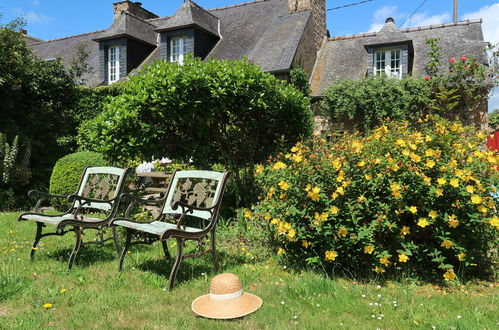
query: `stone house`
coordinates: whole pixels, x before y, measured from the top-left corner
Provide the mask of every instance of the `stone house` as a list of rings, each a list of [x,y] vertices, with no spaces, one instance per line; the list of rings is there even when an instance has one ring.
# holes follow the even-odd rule
[[[272,73],[281,78],[285,78],[292,67],[301,66],[310,75],[315,64],[316,56],[327,34],[325,16],[325,0],[257,0],[227,7],[206,10],[190,0],[186,0],[172,16],[160,16],[145,9],[140,2],[122,1],[114,3],[114,21],[109,29],[48,41],[34,42],[28,44],[38,56],[47,60],[61,58],[65,65],[69,65],[75,56],[78,48],[85,47],[89,53],[87,61],[91,71],[84,77],[86,85],[93,86],[106,85],[124,79],[130,74],[157,59],[163,59],[174,62],[182,62],[186,54],[191,53],[203,59],[240,59],[245,56],[253,63],[261,67],[262,71]]]

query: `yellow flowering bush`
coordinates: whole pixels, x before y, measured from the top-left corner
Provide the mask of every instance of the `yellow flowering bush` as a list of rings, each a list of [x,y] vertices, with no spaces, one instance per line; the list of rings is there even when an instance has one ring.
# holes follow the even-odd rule
[[[259,166],[255,176],[262,190],[257,204],[253,206],[253,213],[256,218],[267,223],[280,258],[295,265],[312,265],[358,272],[365,271],[390,274],[399,271],[415,272],[422,277],[435,277],[450,280],[474,270],[485,273],[491,268],[490,253],[497,242],[498,219],[496,215],[498,177],[499,155],[481,148],[487,136],[482,131],[430,115],[413,127],[406,122],[385,124],[367,135],[352,133],[334,137],[332,142],[317,139],[306,145],[299,143],[286,154],[280,155]]]

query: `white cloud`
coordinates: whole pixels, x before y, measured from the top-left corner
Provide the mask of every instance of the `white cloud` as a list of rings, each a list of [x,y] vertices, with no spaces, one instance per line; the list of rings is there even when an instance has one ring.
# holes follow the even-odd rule
[[[369,28],[369,32],[378,32],[384,26],[386,18],[390,17],[394,18],[395,22],[398,26],[404,22],[408,15],[403,13],[398,12],[398,6],[385,6],[377,10],[373,15],[373,21]],[[430,16],[426,13],[416,13],[405,23],[403,27],[411,27],[424,26],[443,23],[451,21],[450,14],[446,13]]]
[[[477,19],[482,18],[483,20],[482,27],[484,35],[484,40],[490,42],[494,44],[499,42],[499,3],[498,3],[483,7],[475,12],[467,13],[462,16],[462,19]]]
[[[447,23],[451,21],[451,18],[449,13],[445,13],[438,15],[429,16],[425,13],[417,14],[419,13],[415,14],[405,23],[403,27],[415,27],[433,25],[438,24]]]
[[[40,12],[40,13],[34,12],[36,11],[31,10],[27,12],[19,8],[15,8],[14,10],[17,14],[17,16],[20,16],[26,19],[27,23],[36,24],[36,23],[45,24],[49,23],[55,20],[54,19],[54,18],[48,16]]]
[[[385,6],[381,8],[374,12],[373,17],[373,23],[371,24],[368,32],[378,32],[384,25],[385,24],[385,20],[389,17],[396,19],[401,16],[397,12],[398,7],[396,6]]]

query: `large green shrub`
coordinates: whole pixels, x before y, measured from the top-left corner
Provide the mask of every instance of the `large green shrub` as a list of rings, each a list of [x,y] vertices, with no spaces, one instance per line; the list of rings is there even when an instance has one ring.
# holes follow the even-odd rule
[[[81,178],[82,173],[84,168],[88,166],[108,166],[109,162],[105,160],[102,154],[94,152],[84,151],[67,155],[58,160],[52,172],[50,180],[50,193],[54,194],[65,195],[75,193]]]
[[[32,51],[28,49],[21,35],[17,30],[22,26],[22,22],[17,21],[5,26],[0,23],[0,130],[11,140],[18,134],[21,141],[32,141],[32,161],[33,181],[48,180],[47,169],[52,168],[56,160],[68,152],[71,146],[60,147],[59,139],[69,135],[74,135],[76,127],[72,110],[78,95],[74,76],[65,69],[61,61],[46,61],[35,56]]]
[[[314,266],[359,273],[366,271],[393,273],[401,272],[414,273],[422,277],[451,279],[466,272],[485,273],[493,267],[488,253],[496,248],[499,220],[496,214],[497,198],[490,196],[497,191],[499,156],[491,152],[484,152],[479,149],[487,135],[483,132],[435,117],[422,121],[418,129],[410,128],[407,122],[384,125],[365,137],[353,133],[340,136],[333,142],[317,141],[311,146],[299,144],[292,148],[290,153],[271,160],[264,166],[257,166],[257,180],[262,189],[261,200],[254,208],[253,216],[269,224],[278,253],[287,261],[295,265],[306,263]]]
[[[333,121],[339,121],[349,123],[357,130],[367,130],[380,126],[386,119],[415,121],[422,117],[425,109],[430,103],[431,90],[425,80],[408,77],[403,79],[395,79],[382,75],[358,80],[344,80],[336,82],[327,89],[321,103],[321,111]]]
[[[23,144],[19,142],[19,136],[15,136],[12,142],[7,141],[5,134],[0,133],[0,211],[11,210],[18,206],[20,206],[24,200],[24,197],[22,193],[23,187],[27,185],[31,176],[30,162],[31,150],[31,144],[28,142]]]
[[[240,171],[249,168],[281,149],[292,145],[311,132],[311,113],[309,109],[309,99],[293,87],[269,74],[261,72],[259,68],[245,60],[229,61],[210,60],[206,62],[190,58],[181,65],[158,60],[139,74],[130,78],[121,95],[113,98],[106,106],[104,112],[87,124],[81,140],[86,148],[104,153],[113,159],[148,159],[166,156],[172,159],[187,162],[190,158],[197,167],[207,167],[211,164],[220,163],[232,172],[240,188],[244,186]]]

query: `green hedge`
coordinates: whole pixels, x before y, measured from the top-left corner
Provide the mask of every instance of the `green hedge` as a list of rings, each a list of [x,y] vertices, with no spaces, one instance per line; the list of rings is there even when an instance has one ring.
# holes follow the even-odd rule
[[[85,151],[83,152],[79,152],[67,155],[58,160],[53,170],[50,180],[50,193],[64,195],[75,193],[81,178],[83,170],[86,166],[108,166],[109,162],[105,159],[103,155],[99,153]]]

